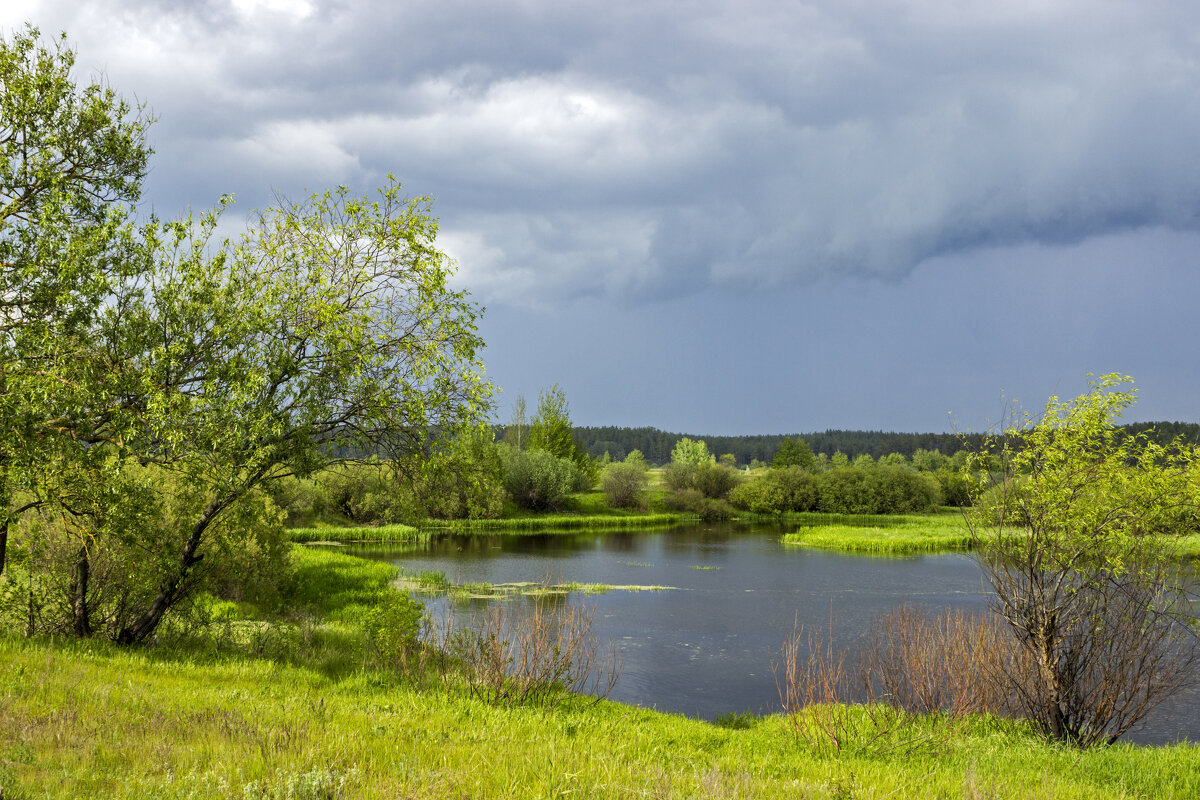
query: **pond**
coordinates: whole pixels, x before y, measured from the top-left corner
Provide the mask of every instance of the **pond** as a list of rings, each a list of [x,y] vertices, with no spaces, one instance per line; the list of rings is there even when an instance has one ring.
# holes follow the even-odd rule
[[[389,549],[376,546],[351,547],[356,554],[393,563],[408,571],[441,570],[453,583],[569,582],[673,588],[651,591],[617,590],[585,597],[594,612],[593,632],[604,641],[616,642],[622,662],[620,679],[610,699],[709,720],[726,713],[779,711],[781,703],[771,667],[793,625],[827,629],[833,618],[836,644],[851,645],[863,635],[873,617],[904,603],[935,610],[949,607],[980,611],[986,607],[986,586],[980,569],[970,557],[956,553],[887,559],[782,546],[779,526],[699,525],[660,531],[527,535],[479,534],[436,534],[420,545]],[[1128,737],[1147,744],[1200,738],[1200,690],[1194,688],[1159,711],[1145,728]]]

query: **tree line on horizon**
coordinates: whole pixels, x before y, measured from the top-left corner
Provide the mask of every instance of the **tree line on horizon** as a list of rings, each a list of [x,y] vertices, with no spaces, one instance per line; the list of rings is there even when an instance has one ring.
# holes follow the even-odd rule
[[[654,427],[573,426],[572,433],[579,448],[594,458],[602,458],[606,452],[612,460],[622,461],[631,451],[639,450],[649,464],[662,465],[670,463],[672,451],[682,438],[703,439],[715,455],[733,454],[738,465],[749,465],[755,461],[770,464],[784,441],[799,438],[806,442],[814,454],[823,453],[830,457],[839,451],[852,460],[865,454],[876,460],[891,453],[899,453],[910,459],[917,450],[935,450],[948,457],[960,451],[980,452],[989,434],[981,432],[965,433],[913,433],[860,430],[835,430],[798,434],[769,434],[734,436],[708,436],[664,431]],[[1200,442],[1200,423],[1159,421],[1130,423],[1119,428],[1131,435],[1146,435],[1163,446],[1177,440]],[[498,424],[495,428],[497,441],[503,439],[508,426]]]

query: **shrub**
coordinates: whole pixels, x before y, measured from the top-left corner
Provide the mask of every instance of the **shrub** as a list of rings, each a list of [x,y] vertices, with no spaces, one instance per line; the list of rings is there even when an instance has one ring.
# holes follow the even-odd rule
[[[533,510],[555,509],[576,483],[576,468],[571,460],[557,457],[543,450],[519,450],[507,446],[501,451],[505,470],[505,488],[516,503],[525,508]]]
[[[709,461],[699,465],[696,469],[694,477],[694,485],[705,497],[713,499],[725,499],[731,490],[740,483],[741,477],[737,470],[726,465]]]
[[[784,511],[785,502],[782,491],[776,484],[763,478],[757,478],[741,484],[733,489],[729,495],[729,501],[734,507],[758,514],[769,514]]]
[[[817,484],[813,475],[800,467],[793,466],[771,469],[751,480],[734,487],[729,494],[729,500],[735,507],[761,514],[788,512],[799,512],[812,510],[817,505]]]
[[[414,657],[419,653],[424,617],[424,605],[410,594],[391,590],[385,598],[371,613],[367,620],[366,627],[376,654],[386,666],[398,673],[406,672],[412,666]]]
[[[1016,706],[1003,676],[1015,672],[1025,674],[1030,663],[1014,646],[1013,638],[997,618],[947,610],[934,616],[905,605],[891,612],[874,617],[868,637],[857,653],[835,648],[833,630],[794,631],[785,639],[781,661],[772,665],[784,711],[798,737],[817,753],[848,752],[899,753],[941,750],[957,734],[969,714],[980,712],[1010,713]]]
[[[634,463],[611,463],[604,468],[601,478],[602,489],[610,505],[619,508],[633,508],[640,507],[642,503],[642,496],[647,484],[646,470],[644,466]]]
[[[936,479],[927,473],[920,473],[908,467],[885,465],[866,468],[860,467],[837,467],[819,475],[816,482],[817,492],[817,510],[827,513],[854,514],[877,514],[933,512],[940,506],[942,499],[940,487]]]
[[[672,461],[663,468],[662,475],[662,483],[670,492],[678,492],[695,488],[695,474],[697,465],[685,462]]]
[[[663,503],[669,510],[684,513],[700,515],[705,509],[705,498],[698,490],[689,488],[671,492],[664,496]]]
[[[322,471],[314,476],[323,496],[314,498],[314,512],[326,515],[341,515],[360,525],[380,525],[409,521],[422,515],[420,505],[409,488],[397,480],[395,465],[385,462],[367,462],[338,465]]]
[[[444,449],[432,454],[422,469],[417,487],[425,516],[437,519],[483,519],[496,518],[501,514],[506,497],[504,482],[504,468],[500,451],[494,442],[492,430],[486,426],[466,428],[453,438]]]
[[[557,605],[543,593],[524,604],[491,602],[484,611],[473,614],[464,630],[454,630],[449,617],[440,634],[442,649],[449,651],[464,668],[470,690],[485,702],[507,706],[519,704],[552,705],[564,696],[562,691],[591,694],[598,700],[607,696],[616,685],[621,665],[614,644],[602,647],[592,632],[593,611],[584,604]]]
[[[697,490],[705,497],[716,499],[723,499],[729,494],[730,490],[740,482],[740,474],[736,469],[710,461],[697,464],[683,461],[672,461],[663,470],[663,480],[668,489],[675,492],[691,489]]]

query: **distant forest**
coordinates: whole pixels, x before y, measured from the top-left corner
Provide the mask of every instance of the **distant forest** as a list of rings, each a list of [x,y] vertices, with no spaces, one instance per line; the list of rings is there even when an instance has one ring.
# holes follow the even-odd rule
[[[852,459],[866,453],[876,460],[890,453],[900,453],[909,459],[917,449],[936,450],[949,457],[960,450],[978,450],[985,436],[980,433],[903,433],[876,431],[830,430],[815,433],[734,436],[711,436],[665,432],[651,427],[634,428],[606,426],[602,427],[573,427],[576,442],[591,455],[600,458],[606,451],[613,460],[622,460],[632,449],[640,450],[648,463],[660,465],[668,463],[675,444],[683,437],[704,440],[714,455],[733,454],[739,465],[749,465],[754,459],[769,464],[784,439],[798,436],[806,441],[814,454],[824,453],[830,456],[840,451]],[[1127,430],[1137,433],[1153,429],[1155,439],[1165,444],[1179,436],[1192,443],[1200,443],[1200,424],[1175,422],[1142,422],[1122,426]],[[503,438],[505,426],[497,426],[497,438]]]

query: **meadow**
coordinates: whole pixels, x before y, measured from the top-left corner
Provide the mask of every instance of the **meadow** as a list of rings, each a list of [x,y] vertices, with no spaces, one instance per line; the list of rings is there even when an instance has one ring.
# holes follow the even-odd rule
[[[392,671],[375,656],[367,628],[371,613],[392,591],[395,568],[326,550],[295,547],[295,574],[286,615],[248,620],[230,603],[221,607],[206,627],[165,634],[160,647],[122,648],[97,640],[0,639],[0,780],[5,799],[100,797],[155,798],[729,797],[796,798],[1188,798],[1200,795],[1200,748],[1186,744],[1155,748],[1124,744],[1084,752],[1048,744],[1025,724],[984,716],[972,718],[936,747],[864,748],[838,753],[809,745],[786,716],[733,715],[711,723],[583,697],[566,697],[552,704],[492,705],[473,695],[453,670]]]

